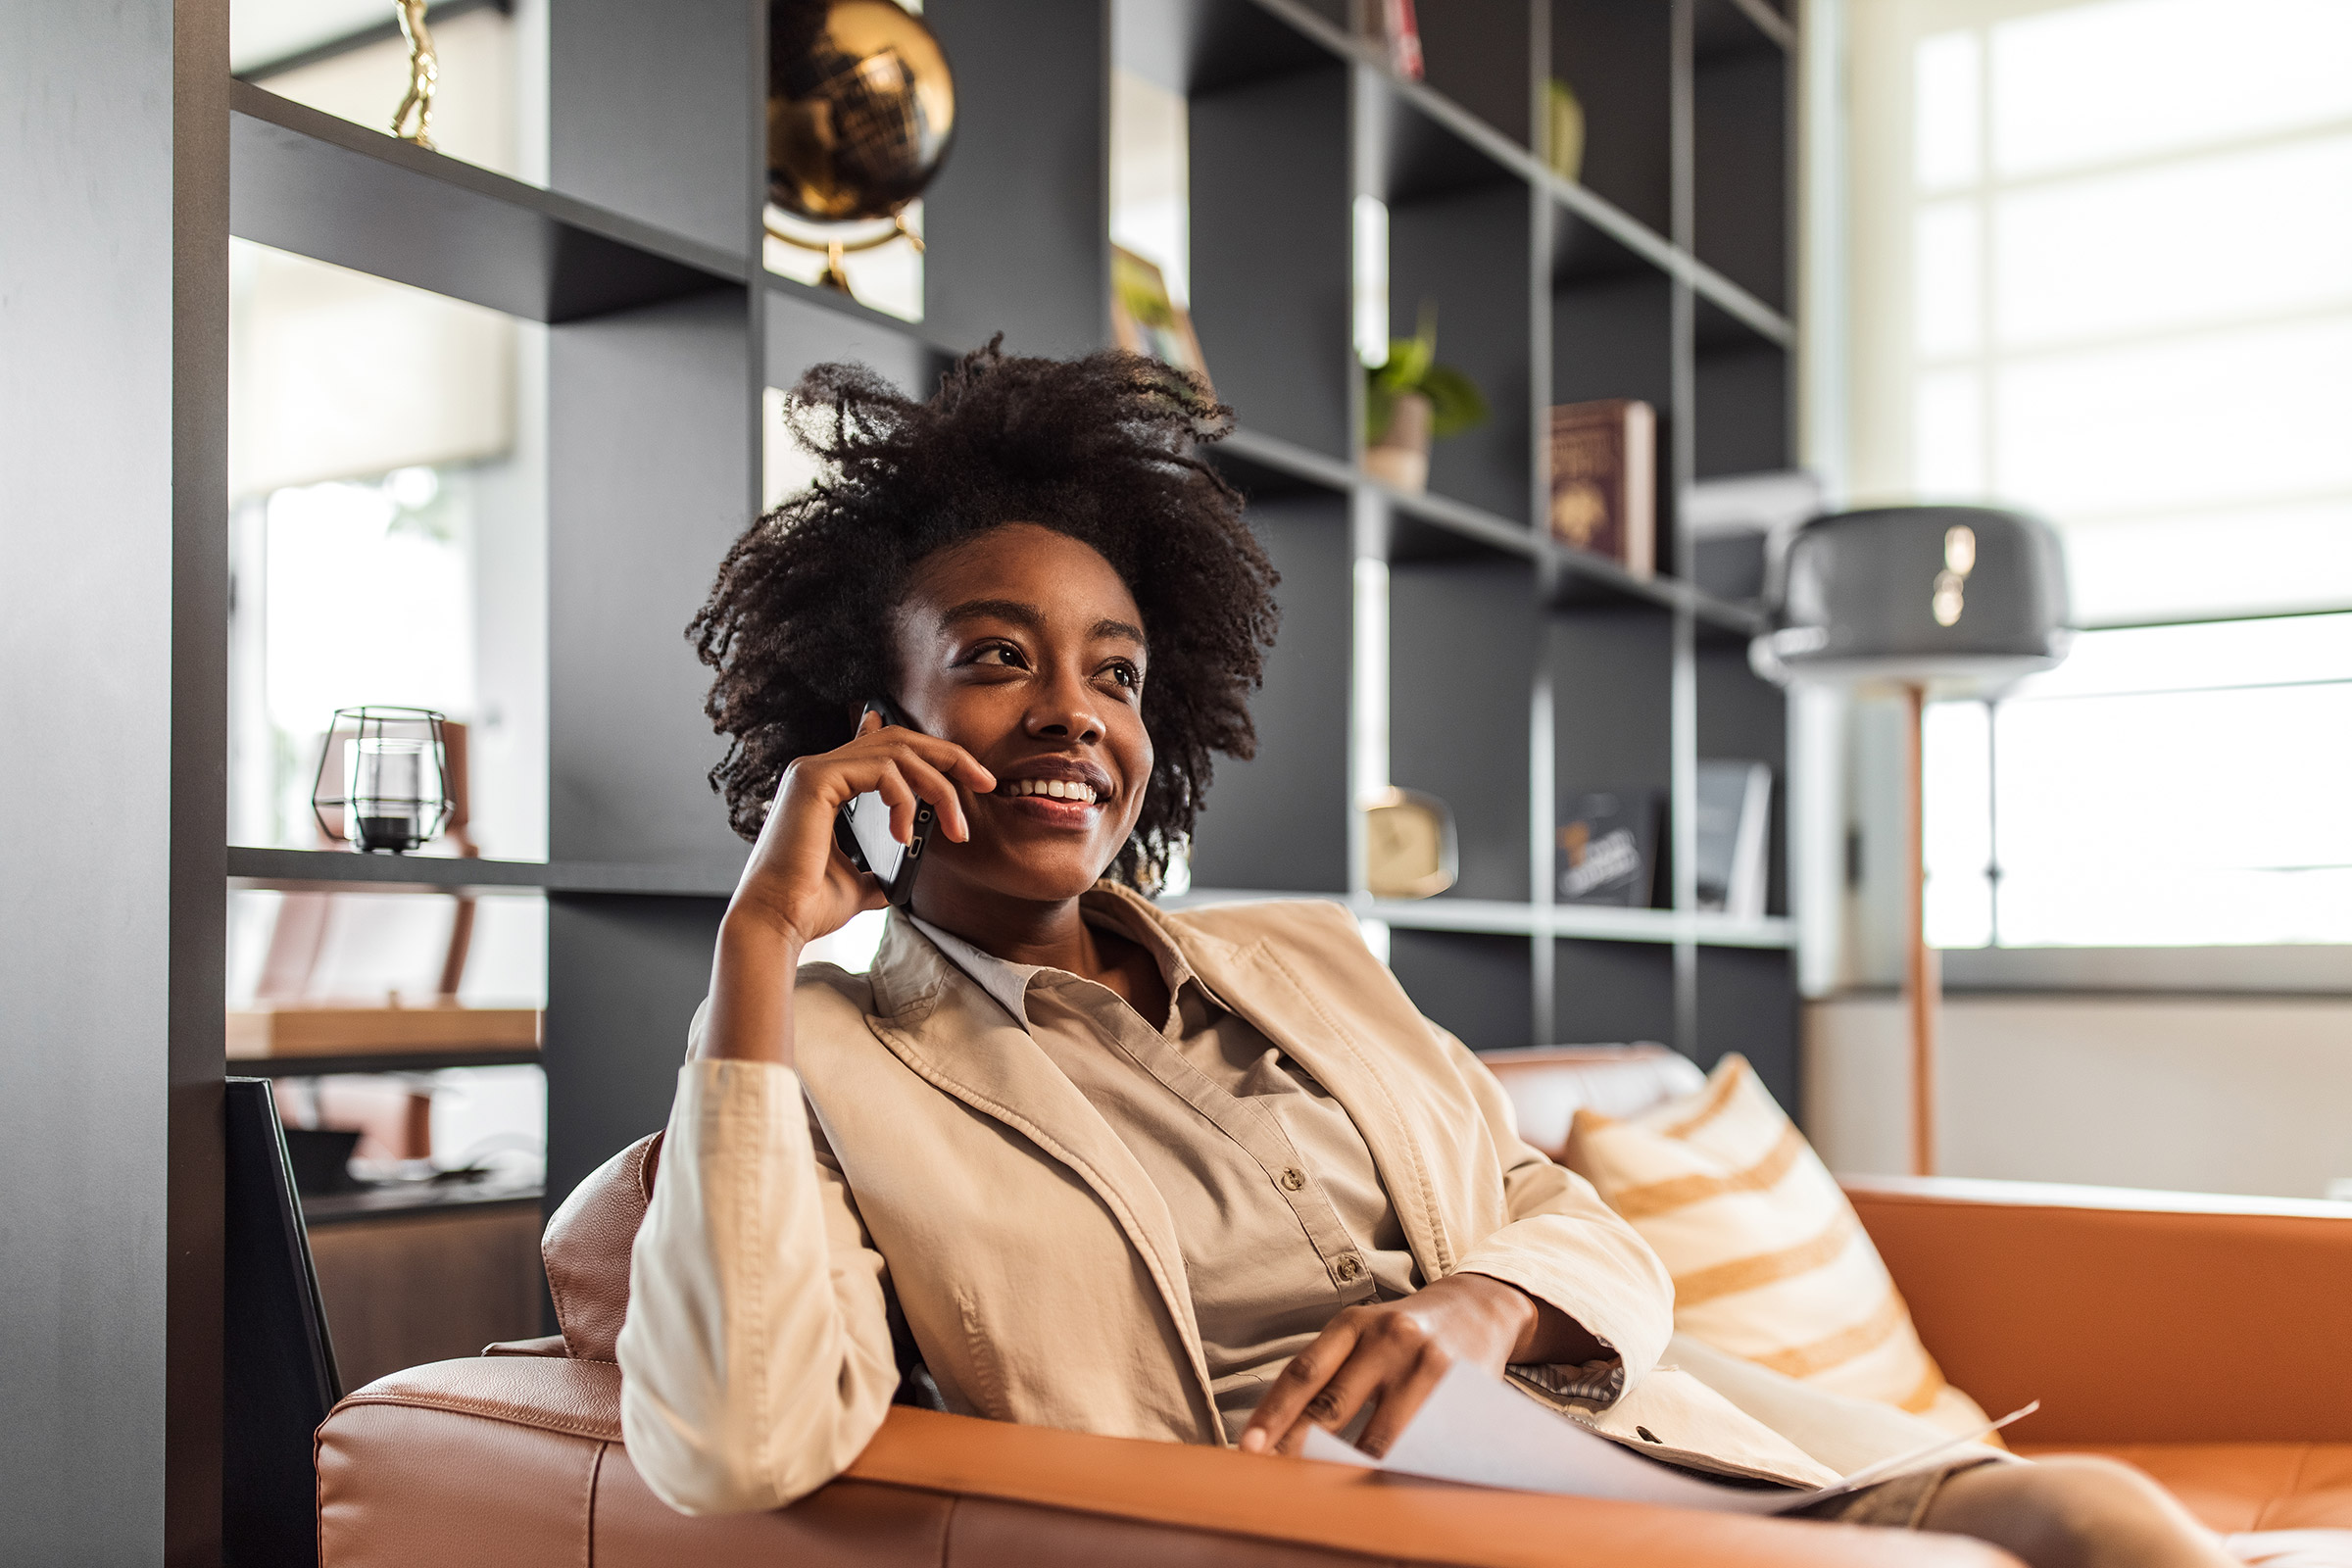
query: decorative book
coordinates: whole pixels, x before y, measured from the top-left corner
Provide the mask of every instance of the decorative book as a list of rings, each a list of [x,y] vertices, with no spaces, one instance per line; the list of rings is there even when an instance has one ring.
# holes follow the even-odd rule
[[[1656,419],[1652,407],[1639,400],[1611,399],[1554,407],[1550,414],[1550,530],[1561,543],[1614,560],[1639,578],[1652,575],[1655,564]]]
[[[1556,897],[1560,903],[1643,907],[1652,906],[1664,795],[1655,790],[1624,789],[1587,792],[1569,799],[1560,813],[1556,844]]]

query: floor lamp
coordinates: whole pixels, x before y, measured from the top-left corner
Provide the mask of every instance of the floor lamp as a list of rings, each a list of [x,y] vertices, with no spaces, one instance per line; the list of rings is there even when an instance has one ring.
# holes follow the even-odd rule
[[[1816,684],[1849,690],[1901,692],[1906,704],[1905,822],[1908,941],[1904,987],[1910,1041],[1912,1166],[1915,1174],[1933,1174],[1936,1166],[1936,1035],[1941,981],[1925,930],[1922,721],[1929,697],[1985,695],[2060,662],[2068,649],[2068,596],[2063,557],[2055,531],[2041,518],[2012,511],[1978,507],[1915,506],[1853,511],[1817,517],[1797,528],[1777,552],[1768,589],[1769,629],[1749,647],[1756,673],[1784,685]]]

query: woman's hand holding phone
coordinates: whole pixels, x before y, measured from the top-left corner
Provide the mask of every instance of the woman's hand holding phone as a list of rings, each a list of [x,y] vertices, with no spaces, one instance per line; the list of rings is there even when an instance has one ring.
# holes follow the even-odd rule
[[[859,911],[884,906],[880,884],[854,865],[835,844],[834,824],[841,808],[861,794],[878,793],[889,808],[891,833],[904,844],[911,834],[918,802],[929,805],[937,816],[937,831],[956,843],[968,840],[970,831],[957,786],[981,795],[995,789],[996,777],[960,746],[903,726],[886,726],[869,711],[855,738],[836,751],[800,758],[787,769],[721,925],[713,973],[710,1014],[701,1050],[706,1056],[790,1062],[790,995],[801,953],[808,943],[838,930]]]

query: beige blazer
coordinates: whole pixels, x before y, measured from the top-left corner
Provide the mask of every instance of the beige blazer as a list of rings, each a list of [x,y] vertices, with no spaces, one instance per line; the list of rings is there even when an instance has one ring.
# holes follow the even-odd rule
[[[1175,1228],[1160,1196],[1117,1136],[1017,1023],[921,935],[894,917],[869,978],[815,964],[800,972],[794,1071],[762,1063],[690,1061],[681,1074],[659,1183],[634,1250],[629,1312],[619,1342],[623,1431],[635,1464],[664,1500],[691,1513],[775,1507],[816,1488],[849,1464],[879,1424],[899,1380],[893,1331],[908,1335],[951,1409],[1002,1420],[1186,1443],[1222,1443]],[[1672,1332],[1672,1286],[1654,1253],[1584,1182],[1518,1139],[1502,1088],[1460,1042],[1423,1018],[1340,906],[1318,902],[1268,903],[1171,914],[1138,901],[1213,991],[1318,1079],[1354,1119],[1379,1169],[1424,1279],[1470,1269],[1508,1281],[1566,1312],[1620,1352],[1627,1390],[1606,1408],[1551,1402],[1626,1446],[1717,1471],[1818,1485],[1833,1473],[1688,1375],[1658,1366]]]

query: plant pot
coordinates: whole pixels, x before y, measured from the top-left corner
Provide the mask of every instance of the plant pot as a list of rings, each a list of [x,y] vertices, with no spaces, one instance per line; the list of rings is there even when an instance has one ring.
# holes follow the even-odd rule
[[[1367,449],[1363,460],[1365,470],[1378,480],[1397,490],[1412,494],[1424,493],[1427,485],[1434,405],[1426,395],[1413,391],[1396,394],[1389,422],[1378,443]]]

